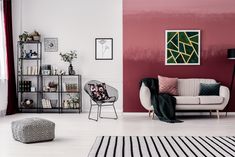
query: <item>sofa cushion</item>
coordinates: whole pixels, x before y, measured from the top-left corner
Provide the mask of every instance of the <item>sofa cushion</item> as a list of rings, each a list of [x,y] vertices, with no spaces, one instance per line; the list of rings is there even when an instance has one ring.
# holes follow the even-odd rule
[[[223,103],[224,99],[223,97],[219,96],[198,96],[199,100],[200,100],[200,104],[219,104]]]
[[[200,90],[199,95],[201,96],[205,95],[203,96],[208,95],[206,96],[211,95],[212,97],[212,95],[216,96],[216,95],[218,96],[219,95],[220,87],[220,83],[210,84],[208,84],[200,83]]]
[[[189,104],[187,105],[198,104],[196,105],[200,104],[199,97],[189,96],[174,96],[176,99],[176,103],[179,104],[185,104],[183,105]]]
[[[173,95],[178,95],[177,88],[178,84],[177,86],[177,80],[178,80],[177,78],[173,78],[165,77],[159,75],[158,77],[159,85],[159,93],[167,93]]]
[[[198,96],[199,94],[200,83],[203,83],[212,84],[217,82],[213,79],[178,79],[178,95],[181,96]]]

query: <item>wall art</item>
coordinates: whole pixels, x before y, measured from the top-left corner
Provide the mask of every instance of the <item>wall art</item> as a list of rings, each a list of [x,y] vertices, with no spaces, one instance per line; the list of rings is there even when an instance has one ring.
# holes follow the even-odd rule
[[[113,60],[113,39],[111,38],[96,38],[95,41],[95,59],[98,60]]]
[[[57,52],[58,50],[58,38],[44,38],[44,51],[47,52]]]
[[[165,35],[165,65],[200,65],[200,30],[166,30]]]

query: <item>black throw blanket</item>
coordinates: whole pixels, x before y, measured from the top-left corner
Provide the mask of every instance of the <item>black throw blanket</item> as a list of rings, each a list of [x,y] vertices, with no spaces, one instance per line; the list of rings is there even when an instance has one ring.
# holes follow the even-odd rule
[[[143,82],[150,90],[151,96],[151,102],[154,108],[154,112],[160,120],[165,122],[172,123],[182,122],[184,121],[177,120],[175,115],[176,99],[172,95],[165,93],[159,93],[159,88],[158,79],[154,78],[146,78],[140,81],[140,87]]]

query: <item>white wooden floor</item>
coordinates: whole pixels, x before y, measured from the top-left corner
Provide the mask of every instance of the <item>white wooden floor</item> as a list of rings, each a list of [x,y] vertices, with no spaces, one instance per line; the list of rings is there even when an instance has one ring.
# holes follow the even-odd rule
[[[149,119],[147,113],[119,113],[119,120],[106,120],[102,119],[98,122],[92,121],[87,119],[87,113],[83,113],[81,114],[18,114],[11,116],[0,118],[0,157],[85,157],[87,156],[92,145],[95,140],[96,136],[111,135],[121,135],[119,136],[127,135],[127,136],[131,135],[148,136],[152,135],[159,136],[164,135],[168,136],[175,135],[216,135],[235,135],[235,114],[231,114],[227,117],[222,116],[219,120],[214,116],[211,117],[207,116],[184,116],[180,118],[185,121],[183,123],[171,124]],[[39,117],[48,119],[56,123],[56,137],[54,141],[34,144],[23,144],[13,140],[11,132],[11,121],[20,119],[26,117]]]

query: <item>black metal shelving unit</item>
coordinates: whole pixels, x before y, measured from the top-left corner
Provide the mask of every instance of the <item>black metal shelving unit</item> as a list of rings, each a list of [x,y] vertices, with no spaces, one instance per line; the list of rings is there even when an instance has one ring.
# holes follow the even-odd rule
[[[44,98],[44,95],[49,94],[56,94],[58,99],[57,103],[57,107],[49,108],[39,108],[40,112],[54,112],[56,111],[60,113],[75,112],[81,113],[82,111],[82,94],[81,89],[82,91],[81,84],[82,86],[81,79],[81,75],[41,75],[42,79],[41,83],[41,87],[45,86],[44,81],[45,78],[57,77],[56,79],[58,84],[57,89],[57,91],[42,91],[42,98]],[[64,108],[63,106],[63,102],[65,95],[66,94],[78,94],[79,96],[79,107],[68,108]],[[76,79],[77,85],[77,91],[64,91],[64,89],[62,89],[62,86],[64,78],[75,79]]]
[[[40,79],[39,70],[42,63],[42,45],[40,41],[26,41],[24,42],[20,41],[18,42],[17,43],[17,87],[18,103],[18,107],[20,112],[38,112],[38,110],[40,102],[39,103],[40,95],[40,90],[41,92],[40,85]],[[28,80],[33,81],[35,78],[36,80],[36,87],[35,85],[36,90],[35,91],[31,91],[31,89],[26,91],[26,90],[22,88],[22,81],[24,81]],[[25,70],[24,66],[26,63],[27,62],[33,62],[33,63],[37,69],[36,70],[36,74],[25,74],[24,70]],[[21,105],[21,101],[22,102],[28,97],[32,98],[32,95],[35,95],[36,93],[36,100],[33,104],[33,107],[29,108],[26,108]],[[37,53],[37,57],[35,58],[29,58],[25,56],[25,51],[29,51],[25,47],[30,45],[33,46],[36,53]],[[26,94],[29,95],[31,96],[26,96]],[[21,86],[21,90],[20,88]]]
[[[76,112],[81,113],[82,111],[82,80],[81,75],[42,75],[40,70],[42,63],[42,45],[40,41],[32,41],[28,42],[18,42],[17,47],[18,60],[17,61],[18,64],[17,69],[17,84],[18,102],[18,106],[19,112],[28,113],[45,113],[43,112],[50,113],[69,113]],[[66,108],[63,105],[63,101],[66,100],[66,95],[69,94],[78,94],[79,96],[79,106]],[[34,80],[32,79],[36,79],[36,91],[27,91],[19,90],[20,82],[21,81],[30,80]],[[38,56],[34,58],[26,58],[24,55],[25,48],[23,47],[28,44],[33,44],[35,45]],[[57,105],[50,108],[44,108],[41,100],[47,97],[47,95],[54,95],[52,94],[56,95],[56,99],[53,100],[57,100]],[[70,79],[74,80],[72,82],[77,84],[77,90],[75,91],[64,91],[64,89],[62,89],[62,85],[66,79]],[[25,62],[31,62],[37,66],[37,70],[38,70],[36,75],[26,74],[24,73],[25,67],[24,68]],[[57,90],[55,91],[45,91],[43,87],[45,86],[46,79],[50,81],[52,81],[56,80],[57,84]],[[34,103],[33,107],[27,108],[21,106],[21,102],[26,98],[31,99],[33,95],[36,95],[36,99]],[[66,83],[71,83],[70,81]],[[27,95],[29,96],[24,96]]]

